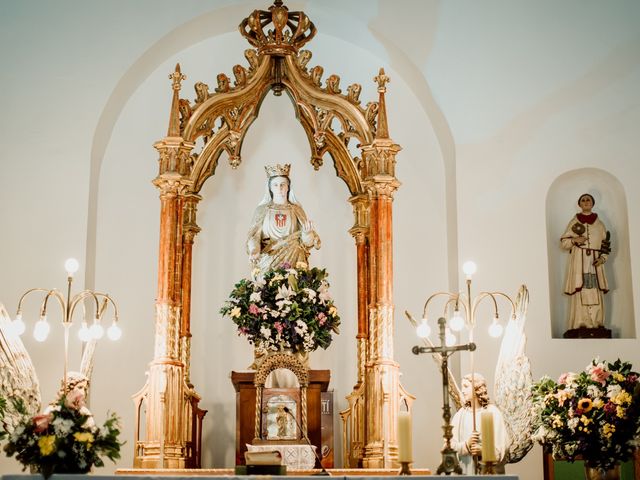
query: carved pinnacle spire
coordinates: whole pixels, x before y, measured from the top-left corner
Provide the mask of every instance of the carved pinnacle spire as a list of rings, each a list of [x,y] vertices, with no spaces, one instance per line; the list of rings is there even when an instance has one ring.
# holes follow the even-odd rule
[[[186,79],[186,76],[181,73],[180,64],[176,64],[175,71],[169,75],[169,78],[172,82],[173,95],[169,121],[168,136],[173,137],[180,137],[180,125],[179,102],[179,92],[181,88],[181,82]]]
[[[380,68],[379,73],[373,80],[378,84],[379,99],[378,118],[376,136],[377,139],[385,139],[389,138],[387,119],[385,100],[386,84],[391,80],[386,75],[383,68]]]

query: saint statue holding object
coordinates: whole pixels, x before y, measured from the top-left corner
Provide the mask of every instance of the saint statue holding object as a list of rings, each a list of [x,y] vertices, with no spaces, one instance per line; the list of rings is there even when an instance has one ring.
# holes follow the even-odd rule
[[[604,328],[605,315],[603,294],[608,292],[609,288],[604,268],[605,263],[610,252],[610,234],[596,213],[592,212],[595,201],[592,195],[585,193],[580,196],[578,202],[581,211],[572,218],[561,238],[561,247],[569,252],[564,291],[570,297],[569,328],[574,329],[584,328],[595,329]]]
[[[293,269],[301,262],[307,264],[311,248],[320,248],[320,239],[312,223],[307,217],[291,190],[291,184],[289,176],[290,170],[290,164],[281,165],[265,166],[267,177],[267,190],[262,200],[256,209],[248,235],[247,249],[254,271],[253,277],[261,276],[269,270],[288,265]]]

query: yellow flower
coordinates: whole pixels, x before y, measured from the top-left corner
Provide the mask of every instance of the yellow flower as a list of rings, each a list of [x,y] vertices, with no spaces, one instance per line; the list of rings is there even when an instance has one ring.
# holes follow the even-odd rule
[[[612,397],[612,402],[618,405],[630,404],[632,400],[632,397],[628,392],[624,391],[619,392],[613,399]]]
[[[616,415],[620,418],[624,418],[625,416],[626,410],[625,408],[621,406],[617,406],[616,409]]]
[[[615,425],[609,424],[610,423],[605,423],[603,427],[603,434],[605,438],[609,439],[615,431]]]
[[[47,435],[39,438],[38,443],[39,448],[40,452],[43,456],[47,456],[51,454],[55,451],[55,435]]]
[[[625,376],[617,372],[616,372],[612,374],[612,375],[615,381],[621,382],[625,380]]]
[[[588,413],[592,408],[593,404],[590,398],[581,398],[578,402],[577,407],[585,413]]]
[[[90,444],[94,441],[94,437],[92,433],[90,432],[77,432],[75,433],[74,434],[74,438],[79,442]]]
[[[232,318],[237,317],[239,317],[241,313],[241,311],[240,307],[236,307],[238,306],[234,307],[230,313],[230,315]]]
[[[598,399],[593,400],[592,404],[594,408],[598,408],[597,409],[604,407],[604,403],[602,399],[600,398],[596,398]]]
[[[328,312],[331,316],[335,316],[337,314],[337,310],[336,307],[332,305],[329,309]]]
[[[583,414],[580,418],[580,420],[585,426],[592,422],[592,419],[589,418],[584,415]]]

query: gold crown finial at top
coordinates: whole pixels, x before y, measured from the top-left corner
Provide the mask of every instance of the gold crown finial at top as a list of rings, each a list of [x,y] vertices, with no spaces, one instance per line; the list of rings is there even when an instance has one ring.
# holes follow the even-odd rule
[[[265,166],[265,170],[268,178],[279,176],[284,176],[289,177],[290,170],[291,164],[277,164],[275,165],[269,165]]]
[[[316,33],[316,29],[314,25],[304,12],[300,11],[292,12],[283,4],[282,0],[275,0],[268,10],[255,10],[240,23],[239,28],[242,35],[248,40],[250,44],[258,49],[260,53],[286,55],[298,52],[300,48],[312,39]]]

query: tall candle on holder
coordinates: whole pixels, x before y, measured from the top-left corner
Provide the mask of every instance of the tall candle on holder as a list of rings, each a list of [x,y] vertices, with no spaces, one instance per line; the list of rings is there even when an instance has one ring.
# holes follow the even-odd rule
[[[412,429],[410,412],[405,411],[400,411],[398,414],[398,461],[410,463],[413,462],[412,453]]]
[[[494,423],[493,413],[489,411],[481,411],[481,440],[482,446],[481,450],[482,456],[482,460],[486,462],[490,461],[495,463],[497,460],[495,452]]]

